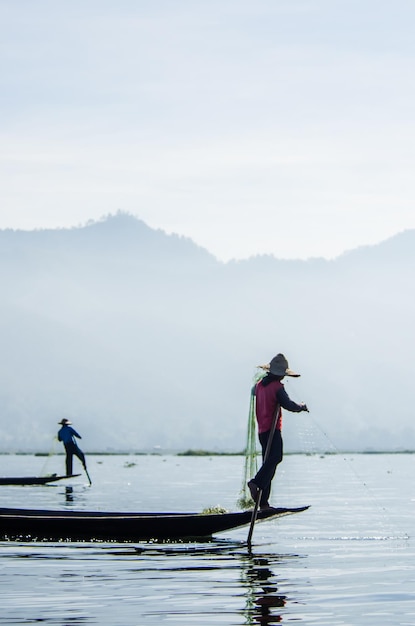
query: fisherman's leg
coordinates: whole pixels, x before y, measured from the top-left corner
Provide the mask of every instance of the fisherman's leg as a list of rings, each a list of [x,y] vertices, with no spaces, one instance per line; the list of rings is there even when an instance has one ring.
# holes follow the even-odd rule
[[[86,468],[86,462],[84,453],[83,453],[79,447],[75,447],[77,448],[74,451],[74,452],[81,462],[84,468],[85,470]]]
[[[260,508],[269,506],[269,501],[271,489],[271,484],[270,482],[263,490],[262,489],[260,503],[259,501]]]
[[[260,506],[269,506],[269,500],[271,491],[272,481],[275,475],[278,466],[281,462],[283,458],[283,442],[281,434],[281,431],[277,430],[274,435],[271,447],[269,458],[271,464],[270,473],[270,479],[268,485],[264,489],[261,497]]]
[[[264,462],[261,467],[256,474],[248,483],[248,487],[250,491],[252,500],[255,502],[257,502],[259,491],[263,491],[268,484],[267,473],[267,468],[264,468]],[[269,431],[259,434],[259,440],[261,445],[262,451],[262,458],[264,461],[265,452],[269,436]]]
[[[261,496],[260,505],[266,505],[269,499],[271,488],[271,483],[276,471],[278,464],[282,461],[283,455],[283,446],[281,432],[282,431],[276,430],[272,438],[272,441],[268,456],[266,460],[264,460],[270,432],[262,433],[259,436],[262,449],[263,464],[252,481],[262,492]]]
[[[73,461],[73,457],[72,452],[70,449],[66,449],[66,475],[68,476],[72,475]]]

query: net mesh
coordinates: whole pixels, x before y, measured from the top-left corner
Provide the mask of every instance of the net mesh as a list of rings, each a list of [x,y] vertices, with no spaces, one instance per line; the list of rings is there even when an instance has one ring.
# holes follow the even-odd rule
[[[242,485],[237,504],[239,508],[244,509],[250,508],[254,505],[247,483],[256,473],[258,468],[257,463],[257,458],[258,454],[257,450],[256,427],[255,396],[253,392],[255,385],[267,374],[263,369],[256,371],[253,377],[253,381],[250,398],[248,420],[247,437],[245,451],[245,457],[243,479]]]

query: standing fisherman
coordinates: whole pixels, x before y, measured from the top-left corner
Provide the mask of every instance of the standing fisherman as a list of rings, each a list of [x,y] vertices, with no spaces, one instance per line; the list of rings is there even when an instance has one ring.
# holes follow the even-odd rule
[[[86,463],[84,454],[77,444],[75,437],[81,439],[81,436],[71,427],[71,423],[68,419],[64,418],[58,423],[62,426],[58,433],[58,440],[62,442],[64,445],[66,453],[66,475],[69,476],[73,475],[73,455],[77,456],[80,460],[86,473],[87,473]]]
[[[282,416],[281,407],[292,412],[309,411],[305,403],[298,404],[290,399],[281,381],[286,376],[297,377],[301,376],[289,369],[288,362],[283,354],[278,354],[273,358],[268,366],[264,366],[268,373],[254,386],[253,391],[256,398],[256,417],[258,425],[258,433],[262,451],[263,464],[255,476],[248,484],[252,499],[256,502],[260,497],[259,506],[262,511],[270,507],[269,500],[271,488],[271,483],[277,468],[283,457],[282,422]]]

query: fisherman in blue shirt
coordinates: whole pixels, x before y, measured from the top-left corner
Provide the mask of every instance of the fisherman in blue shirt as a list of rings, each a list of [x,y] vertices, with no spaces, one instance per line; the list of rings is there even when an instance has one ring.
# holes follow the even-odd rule
[[[87,471],[85,458],[84,454],[78,446],[75,437],[81,439],[81,437],[70,425],[72,424],[68,419],[64,418],[58,423],[62,426],[58,433],[58,440],[62,442],[64,445],[66,453],[66,475],[69,476],[73,475],[73,455],[77,456],[80,460],[86,472]]]

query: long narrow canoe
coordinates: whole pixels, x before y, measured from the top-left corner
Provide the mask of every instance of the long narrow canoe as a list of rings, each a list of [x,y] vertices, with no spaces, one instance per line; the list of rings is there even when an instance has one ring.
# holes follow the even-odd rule
[[[18,477],[0,477],[0,485],[43,485],[52,482],[59,481],[64,479],[73,478],[81,475],[80,474],[70,475],[61,475],[52,474],[54,475],[37,477],[36,476]]]
[[[197,514],[193,513],[152,513],[65,511],[18,509],[0,508],[0,540],[33,541],[108,541],[127,542],[145,540],[159,540],[198,539],[207,538],[218,533],[250,524],[252,511],[224,513]],[[258,521],[269,520],[304,511],[310,507],[296,508],[276,508],[258,512]]]

